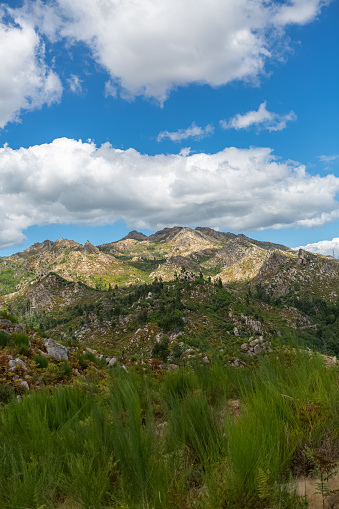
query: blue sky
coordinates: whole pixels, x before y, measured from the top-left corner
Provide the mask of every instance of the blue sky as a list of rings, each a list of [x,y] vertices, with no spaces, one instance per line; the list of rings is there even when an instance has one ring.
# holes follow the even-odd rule
[[[339,255],[338,208],[339,174],[339,74],[337,60],[339,13],[338,1],[306,0],[264,2],[260,0],[216,0],[212,4],[206,0],[138,0],[125,2],[96,0],[15,1],[0,3],[0,148],[0,217],[0,256],[8,255],[44,239],[71,238],[82,243],[88,239],[95,244],[118,240],[133,228],[148,233],[166,226],[209,226],[291,246],[307,245],[312,251]]]

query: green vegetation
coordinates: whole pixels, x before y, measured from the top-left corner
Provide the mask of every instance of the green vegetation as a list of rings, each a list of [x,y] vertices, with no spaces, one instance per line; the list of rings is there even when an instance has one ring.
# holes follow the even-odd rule
[[[313,467],[308,450],[315,454],[321,449],[324,456],[339,448],[337,425],[339,418],[338,370],[325,367],[322,357],[282,348],[277,358],[277,352],[260,360],[256,368],[239,370],[215,362],[208,366],[195,365],[155,378],[151,372],[140,374],[132,369],[127,374],[122,370],[112,369],[110,378],[105,382],[74,387],[64,387],[23,396],[22,403],[11,402],[13,395],[6,389],[0,391],[0,400],[4,405],[0,411],[0,507],[96,508],[108,507],[201,508],[301,509],[307,505],[304,499],[296,496],[293,489],[293,476],[308,473]]]
[[[152,351],[152,357],[157,358],[165,362],[166,363],[168,359],[169,353],[170,355],[169,344],[169,339],[167,335],[163,335],[163,336],[160,340],[160,341],[155,344]]]
[[[3,309],[1,310],[0,311],[0,318],[4,319],[9,320],[14,323],[17,322],[17,319],[13,314],[9,313],[7,309]]]
[[[18,354],[27,355],[29,351],[29,340],[28,336],[24,333],[16,333],[14,332],[10,334],[0,329],[0,350],[7,347],[13,349],[15,349],[15,353]]]
[[[48,364],[48,359],[45,357],[41,355],[35,355],[34,358],[34,360],[38,367],[42,369],[47,368]]]
[[[339,355],[339,349],[338,335],[339,325],[339,299],[333,302],[327,301],[317,296],[300,296],[294,292],[290,292],[283,297],[277,298],[272,298],[269,292],[263,287],[258,286],[255,297],[265,303],[278,307],[277,313],[284,306],[292,306],[312,320],[312,322],[317,324],[316,328],[309,328],[305,330],[299,330],[297,334],[301,342],[310,347],[323,352],[329,355]],[[297,286],[296,290],[300,289]]]
[[[15,292],[16,288],[16,287],[20,281],[20,279],[17,275],[15,269],[10,267],[11,268],[3,268],[0,272],[0,294],[3,295],[10,293]]]

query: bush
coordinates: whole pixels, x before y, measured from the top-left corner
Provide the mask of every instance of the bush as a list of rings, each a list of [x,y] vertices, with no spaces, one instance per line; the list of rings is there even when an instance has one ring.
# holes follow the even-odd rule
[[[88,362],[86,358],[83,354],[80,354],[78,357],[78,363],[81,369],[83,370],[87,368],[88,366]]]
[[[44,384],[48,385],[56,383],[61,377],[61,371],[59,366],[55,364],[51,363],[49,363],[42,376]]]
[[[4,331],[0,331],[0,348],[5,348],[5,347],[10,345],[10,338],[11,340],[10,334],[9,334]]]
[[[35,355],[34,357],[34,361],[38,366],[38,367],[43,369],[48,367],[48,359],[45,357],[41,355]]]
[[[173,359],[180,359],[181,355],[182,355],[183,351],[182,347],[178,344],[176,344],[173,349],[172,351],[172,355]]]
[[[29,340],[28,336],[24,333],[12,333],[11,337],[12,341],[14,344],[17,351],[17,353],[28,356],[29,350]]]
[[[62,375],[68,377],[70,377],[72,373],[72,367],[69,362],[64,359],[63,359],[60,366]]]
[[[10,320],[13,323],[17,323],[18,321],[16,317],[12,314],[7,311],[6,309],[2,309],[0,312],[1,318]]]
[[[0,403],[6,404],[10,403],[10,401],[14,399],[15,395],[14,388],[10,385],[0,385]]]
[[[24,333],[14,333],[10,334],[4,331],[0,331],[0,348],[11,347],[15,347],[18,354],[26,355],[27,356],[29,352],[29,340],[28,336]]]
[[[163,335],[159,343],[156,343],[153,348],[152,353],[152,357],[159,359],[166,363],[169,355],[170,354],[169,347],[169,339],[167,335]]]

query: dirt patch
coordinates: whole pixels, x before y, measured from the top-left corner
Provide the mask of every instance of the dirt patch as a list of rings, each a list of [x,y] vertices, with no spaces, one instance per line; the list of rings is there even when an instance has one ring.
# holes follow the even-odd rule
[[[324,507],[322,501],[322,496],[318,494],[316,488],[315,483],[319,482],[319,479],[303,478],[299,478],[297,481],[297,492],[299,496],[307,497],[309,504],[309,509],[339,509],[339,495],[338,498],[335,502],[329,497],[326,499]],[[339,474],[338,474],[328,482],[328,486],[331,490],[335,490],[339,489]]]

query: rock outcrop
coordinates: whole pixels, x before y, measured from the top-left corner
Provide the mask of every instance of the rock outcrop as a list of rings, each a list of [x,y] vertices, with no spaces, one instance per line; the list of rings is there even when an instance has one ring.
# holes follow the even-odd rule
[[[48,355],[52,357],[57,360],[61,360],[63,359],[68,360],[68,355],[69,351],[68,348],[60,344],[55,342],[52,338],[48,338],[43,341],[43,343],[46,348]]]

